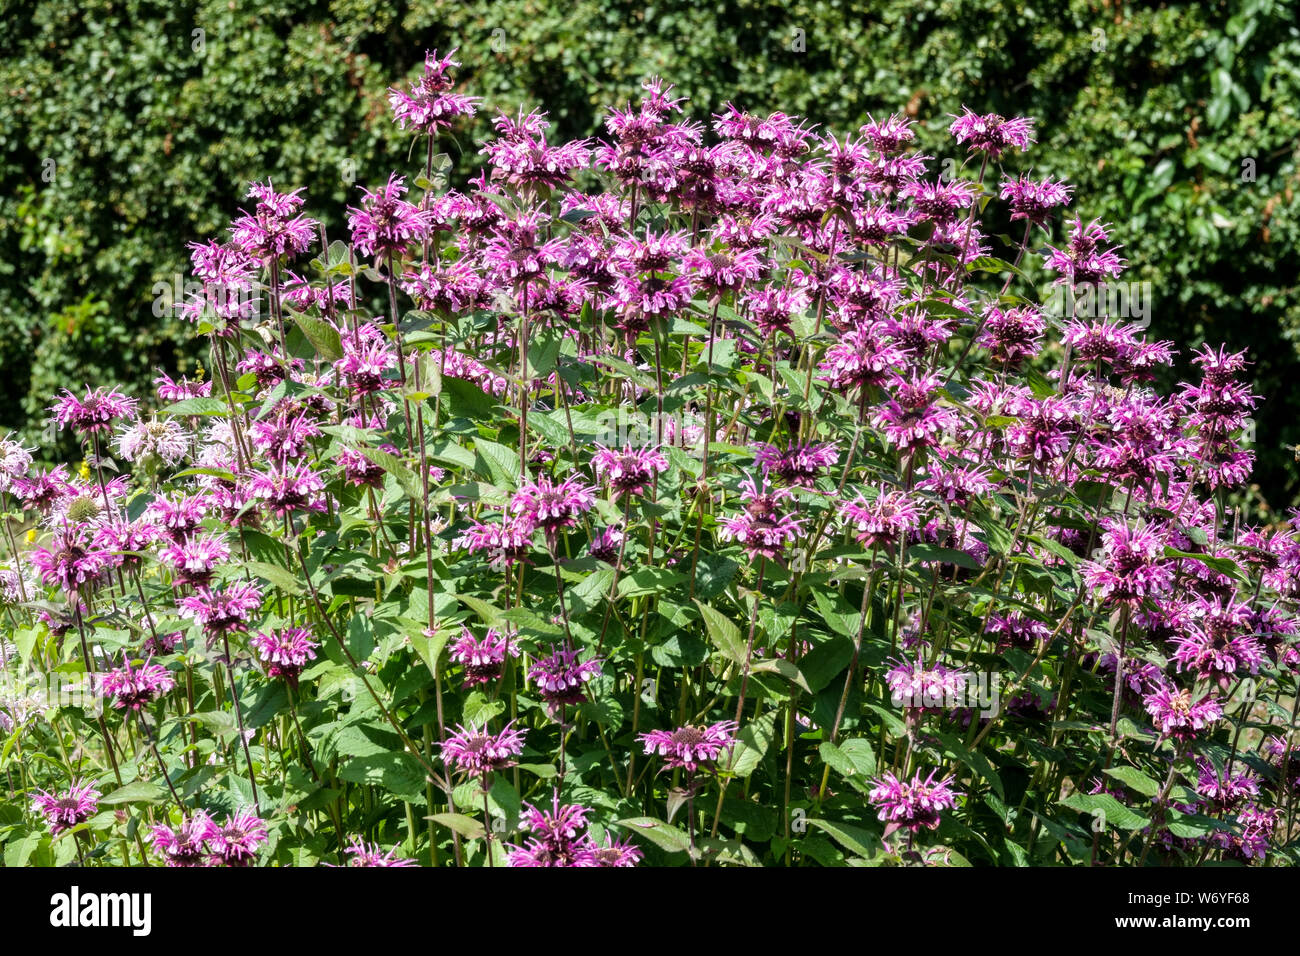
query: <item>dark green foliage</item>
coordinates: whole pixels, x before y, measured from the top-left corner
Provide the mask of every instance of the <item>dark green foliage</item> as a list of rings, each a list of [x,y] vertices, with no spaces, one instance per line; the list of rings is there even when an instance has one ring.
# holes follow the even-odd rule
[[[1257,417],[1258,481],[1267,504],[1279,509],[1300,497],[1286,444],[1300,442],[1300,391],[1290,387],[1300,369],[1297,154],[1300,137],[1300,41],[1295,4],[1265,0],[1237,2],[1004,4],[998,0],[735,3],[484,0],[404,3],[367,0],[249,4],[88,0],[15,5],[0,18],[4,97],[0,101],[0,427],[22,427],[35,439],[48,397],[60,386],[125,381],[140,395],[155,364],[172,371],[194,356],[186,331],[153,316],[153,285],[187,266],[184,243],[219,234],[240,205],[245,183],[254,178],[303,187],[336,234],[353,191],[344,179],[351,160],[357,184],[377,180],[381,143],[399,152],[406,140],[388,121],[384,90],[415,71],[425,48],[460,48],[463,86],[507,110],[544,104],[562,135],[598,133],[603,106],[622,104],[651,73],[677,85],[701,120],[730,100],[745,108],[805,114],[843,135],[866,119],[904,108],[918,120],[922,149],[938,154],[948,117],[962,106],[1039,118],[1035,172],[1068,178],[1086,200],[1079,214],[1113,222],[1117,239],[1129,243],[1130,278],[1154,284],[1153,335],[1172,340],[1185,358],[1202,340],[1250,349],[1258,391],[1266,397]],[[489,125],[485,119],[444,147],[464,173]]]

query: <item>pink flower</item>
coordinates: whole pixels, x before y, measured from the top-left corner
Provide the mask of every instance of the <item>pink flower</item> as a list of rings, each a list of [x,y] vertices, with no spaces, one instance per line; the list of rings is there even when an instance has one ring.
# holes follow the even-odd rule
[[[313,639],[310,632],[302,628],[288,628],[275,632],[260,632],[249,639],[249,645],[258,655],[270,677],[285,679],[296,688],[298,676],[309,661],[315,659],[319,643]]]
[[[517,518],[524,527],[543,529],[548,536],[553,536],[562,528],[574,526],[581,515],[587,512],[594,504],[593,490],[574,475],[557,484],[544,477],[524,485],[516,491],[509,504],[509,512]]]
[[[1189,690],[1177,688],[1171,685],[1166,685],[1145,696],[1144,701],[1145,708],[1155,722],[1162,735],[1181,741],[1186,741],[1195,737],[1198,731],[1204,730],[1222,718],[1223,714],[1220,704],[1212,697],[1206,696],[1194,701]]]
[[[214,862],[234,867],[249,866],[255,861],[259,846],[267,842],[268,836],[265,824],[252,811],[242,810],[237,813],[224,824],[216,827],[208,842],[214,854]]]
[[[53,794],[41,789],[33,798],[33,805],[36,810],[44,815],[54,836],[85,822],[97,812],[101,793],[94,785],[73,780],[69,790],[61,794]]]
[[[950,788],[952,777],[946,777],[937,782],[932,779],[937,771],[933,771],[922,781],[919,770],[911,781],[901,781],[891,772],[885,772],[882,777],[872,782],[873,788],[868,796],[869,801],[879,809],[878,818],[887,823],[886,835],[894,829],[908,829],[914,834],[922,828],[936,829],[939,823],[941,811],[956,807],[956,798],[961,795]]]
[[[345,851],[348,857],[347,867],[414,867],[418,865],[415,861],[398,856],[396,847],[385,851],[380,845],[367,843],[358,838],[354,838]]]
[[[150,832],[150,840],[154,849],[163,856],[168,867],[203,867],[208,852],[207,843],[217,835],[218,829],[210,817],[203,810],[197,810],[183,820],[179,827],[174,830],[165,824],[155,825]]]
[[[477,98],[451,92],[453,81],[450,75],[450,69],[460,65],[452,59],[455,49],[439,60],[436,51],[426,52],[423,72],[407,91],[390,88],[388,94],[394,117],[400,128],[432,134],[438,130],[450,126],[457,117],[474,115]]]
[[[497,734],[488,733],[485,728],[465,728],[460,726],[442,742],[442,758],[449,768],[469,776],[481,777],[493,771],[513,766],[514,760],[522,751],[525,731],[514,728],[512,720]]]
[[[587,700],[584,685],[601,673],[601,659],[594,658],[579,662],[577,652],[555,647],[550,656],[538,659],[527,675],[535,684],[539,695],[554,709],[563,704],[578,704]]]
[[[235,581],[219,592],[203,587],[196,594],[183,597],[177,602],[182,616],[190,618],[201,625],[210,639],[227,632],[245,631],[252,614],[261,607],[262,596],[258,587],[250,582]]]
[[[428,234],[430,223],[429,214],[401,198],[407,191],[403,177],[392,174],[386,184],[376,191],[364,190],[360,208],[349,207],[349,225],[355,247],[361,254],[385,257],[389,255],[402,255],[412,243],[424,239]]]
[[[1006,149],[1014,147],[1023,152],[1034,142],[1033,129],[1033,120],[1026,118],[1005,119],[997,114],[978,115],[963,106],[963,114],[955,119],[948,130],[960,144],[967,144],[971,152],[982,152],[992,159],[998,159]]]
[[[469,687],[480,683],[485,684],[501,676],[507,653],[515,657],[520,656],[521,652],[517,641],[512,640],[513,635],[509,633],[503,635],[495,629],[489,629],[482,640],[475,638],[468,628],[462,628],[462,637],[450,648],[449,657],[464,667],[464,686]]]
[[[618,496],[626,494],[642,495],[656,474],[667,471],[668,459],[656,448],[633,449],[629,447],[616,452],[602,445],[597,445],[597,450],[592,457],[592,463],[598,477],[608,481]]]
[[[164,666],[147,662],[136,670],[131,667],[127,660],[121,668],[109,671],[99,676],[98,681],[103,696],[112,698],[114,707],[118,709],[141,710],[154,700],[175,687],[175,680]]]
[[[646,754],[657,753],[664,757],[666,766],[670,768],[683,768],[693,772],[702,766],[707,769],[714,769],[719,756],[735,747],[738,725],[733,721],[721,721],[708,726],[682,726],[673,731],[656,730],[641,734],[639,738],[644,744]]]
[[[741,499],[745,506],[741,514],[721,519],[718,534],[719,539],[725,541],[734,540],[741,544],[752,557],[779,558],[787,547],[793,544],[803,531],[800,520],[784,513],[781,502],[792,494],[787,488],[768,489],[764,480],[756,484],[752,478],[746,478],[741,484]]]
[[[137,401],[124,395],[113,388],[98,388],[93,390],[87,389],[82,398],[78,399],[67,388],[51,409],[54,413],[54,420],[60,427],[69,427],[84,435],[107,435],[111,430],[112,423],[117,420],[135,416],[138,405]]]

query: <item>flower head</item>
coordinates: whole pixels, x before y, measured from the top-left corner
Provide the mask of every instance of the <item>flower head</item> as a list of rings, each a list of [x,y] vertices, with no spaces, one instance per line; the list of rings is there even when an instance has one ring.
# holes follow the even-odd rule
[[[94,785],[77,781],[73,781],[68,791],[56,794],[41,790],[33,798],[33,805],[36,810],[44,815],[53,835],[57,835],[86,821],[97,812],[101,793]]]
[[[250,866],[255,860],[259,847],[269,839],[264,822],[250,810],[242,810],[217,827],[208,840],[216,862],[233,867]]]
[[[518,643],[510,632],[504,634],[491,627],[482,639],[476,638],[468,628],[462,628],[462,637],[450,648],[449,656],[464,668],[464,686],[469,687],[478,684],[485,684],[501,676],[507,653],[518,658],[521,652]]]
[[[106,672],[99,677],[100,689],[104,696],[112,698],[114,707],[118,709],[140,710],[175,686],[175,680],[164,666],[146,661],[140,668],[132,668],[130,661],[125,661],[123,667]]]
[[[442,757],[448,767],[467,776],[483,776],[490,772],[514,765],[514,760],[522,751],[524,731],[515,728],[510,721],[498,734],[491,734],[484,728],[465,728],[457,725],[456,731],[448,736],[442,745]]]
[[[937,782],[933,779],[936,772],[932,770],[923,781],[918,770],[911,781],[901,781],[891,772],[885,772],[882,777],[872,782],[873,787],[868,796],[869,801],[879,809],[878,818],[888,824],[888,830],[903,828],[915,833],[922,828],[937,829],[942,810],[954,808],[958,794],[950,788],[952,777],[946,777]]]
[[[601,672],[601,661],[598,657],[579,662],[579,653],[555,646],[550,656],[538,659],[528,674],[530,680],[534,682],[540,696],[554,708],[559,705],[582,703],[587,699],[584,686]]]
[[[84,435],[108,435],[114,421],[135,416],[138,405],[137,401],[124,395],[113,388],[87,389],[80,399],[66,389],[51,409],[54,413],[54,420],[60,427],[69,427]]]
[[[261,632],[250,638],[249,645],[256,653],[266,668],[267,675],[274,678],[283,678],[296,687],[298,677],[309,660],[314,660],[319,643],[313,639],[309,631],[294,627],[269,633]]]
[[[735,745],[738,726],[734,721],[721,721],[708,726],[685,725],[672,731],[656,730],[641,734],[639,738],[644,745],[646,754],[657,753],[665,758],[665,765],[670,768],[683,768],[693,772],[701,767],[713,769],[720,755],[730,751]]]
[[[162,855],[168,867],[203,867],[208,851],[207,843],[216,836],[218,829],[208,814],[201,810],[197,810],[184,819],[178,828],[174,829],[164,824],[155,825],[150,832],[150,840],[154,849]]]
[[[998,159],[1007,148],[1015,148],[1023,152],[1034,142],[1033,120],[1028,118],[1006,119],[996,114],[979,115],[964,106],[962,115],[954,118],[949,130],[959,143],[968,145],[969,151],[985,153],[990,159]]]

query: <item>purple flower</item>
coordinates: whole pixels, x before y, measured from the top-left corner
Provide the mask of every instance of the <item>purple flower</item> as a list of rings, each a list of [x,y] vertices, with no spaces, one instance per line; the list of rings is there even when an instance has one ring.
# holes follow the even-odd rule
[[[1085,225],[1080,217],[1071,222],[1070,242],[1064,250],[1049,246],[1045,264],[1049,270],[1060,273],[1054,284],[1076,286],[1098,284],[1108,277],[1118,276],[1123,271],[1124,261],[1115,254],[1118,247],[1103,247],[1109,238],[1106,229],[1097,219]]]
[[[636,867],[643,858],[644,854],[639,848],[627,841],[614,841],[606,832],[603,843],[589,842],[584,853],[585,858],[582,865],[596,867]]]
[[[585,485],[575,475],[557,484],[544,477],[524,485],[516,491],[509,504],[509,512],[516,517],[524,527],[535,529],[541,527],[550,539],[563,528],[575,525],[580,517],[594,505],[593,489]]]
[[[466,728],[459,726],[442,744],[442,758],[449,768],[469,776],[481,777],[493,771],[513,766],[514,760],[522,751],[525,732],[514,728],[512,720],[497,734],[491,734],[484,728]]]
[[[643,742],[646,754],[657,753],[664,757],[666,766],[670,768],[683,768],[693,772],[702,766],[706,769],[715,769],[717,759],[721,754],[730,752],[735,745],[738,726],[736,722],[728,720],[705,726],[686,725],[672,731],[656,730],[641,734],[638,738]]]
[[[784,450],[769,444],[760,446],[754,458],[763,469],[765,475],[774,475],[788,484],[811,488],[824,469],[834,466],[838,460],[839,453],[833,443],[815,443],[804,445],[789,443]]]
[[[534,528],[526,518],[516,518],[497,524],[475,523],[455,539],[453,547],[467,550],[472,553],[483,552],[487,554],[492,568],[497,571],[509,568],[516,562],[526,559],[530,549]]]
[[[1023,175],[1020,179],[1006,179],[1001,187],[1000,195],[1009,205],[1012,211],[1011,220],[1024,219],[1029,224],[1041,225],[1046,231],[1046,225],[1053,209],[1069,204],[1072,187],[1063,182],[1050,179],[1038,181]]]
[[[1102,600],[1120,603],[1136,604],[1167,587],[1173,580],[1173,566],[1164,557],[1165,539],[1155,526],[1130,526],[1118,520],[1108,519],[1103,524],[1102,550],[1098,559],[1084,564],[1083,573],[1086,582]]]
[[[358,395],[369,395],[386,387],[386,372],[396,367],[396,352],[382,331],[373,324],[360,324],[355,331],[341,335],[342,358],[334,363],[334,368],[340,379]]]
[[[252,811],[240,810],[223,825],[217,826],[209,838],[209,844],[214,855],[214,862],[234,867],[243,867],[251,865],[255,861],[259,846],[267,842],[268,836],[265,824]]]
[[[547,657],[538,659],[528,674],[529,679],[535,683],[538,693],[554,710],[558,705],[579,704],[587,700],[584,685],[601,673],[601,658],[593,658],[579,662],[577,652],[553,646],[552,653]]]
[[[718,536],[723,541],[734,540],[741,544],[751,556],[778,559],[786,548],[794,543],[803,530],[799,519],[783,513],[781,502],[792,494],[788,488],[767,489],[765,480],[755,484],[753,478],[746,478],[741,485],[741,499],[746,508],[738,515],[725,518],[720,521]]]
[[[1145,696],[1144,701],[1145,708],[1156,724],[1162,735],[1181,741],[1186,741],[1195,737],[1197,732],[1207,728],[1222,718],[1223,714],[1220,704],[1212,697],[1206,696],[1194,701],[1189,690],[1177,688],[1171,685],[1165,685]]]
[[[996,114],[977,115],[967,107],[963,107],[963,115],[955,118],[948,130],[960,144],[967,144],[971,152],[982,152],[992,159],[998,159],[1006,149],[1013,147],[1025,152],[1034,140],[1032,119],[1024,118],[1006,119]]]
[[[1039,310],[1031,306],[1002,308],[991,305],[984,312],[984,324],[979,343],[989,350],[994,361],[1013,367],[1038,354],[1041,349],[1041,338],[1046,326],[1046,321]]]
[[[54,413],[54,420],[61,427],[69,427],[84,435],[107,435],[111,430],[112,423],[117,420],[135,416],[138,405],[137,401],[124,395],[113,388],[98,388],[93,390],[87,389],[81,400],[66,389],[51,409]]]
[[[919,654],[915,662],[902,661],[886,673],[886,682],[890,690],[892,703],[896,706],[926,710],[935,710],[960,706],[965,702],[968,674],[962,671],[949,669],[940,663],[928,668]]]
[[[206,397],[210,395],[212,382],[193,382],[182,376],[179,381],[175,381],[159,370],[159,377],[153,379],[153,384],[157,386],[156,392],[161,401],[174,403],[195,397]]]
[[[111,670],[98,677],[101,694],[112,699],[114,708],[139,711],[175,686],[175,680],[164,666],[147,661],[139,669],[133,669],[129,661],[125,661],[122,668]]]
[[[414,867],[418,865],[415,861],[398,856],[396,847],[385,851],[379,845],[366,843],[359,838],[354,838],[345,851],[348,856],[347,867]]]
[[[491,627],[482,640],[475,638],[468,628],[462,628],[462,637],[450,648],[449,655],[452,660],[462,665],[465,675],[464,686],[468,687],[481,683],[485,684],[501,676],[507,653],[517,658],[521,652],[517,641],[512,640],[514,634],[508,633],[504,635]]]
[[[1210,599],[1200,598],[1191,609],[1190,632],[1177,638],[1173,657],[1178,663],[1178,670],[1189,669],[1201,680],[1224,680],[1239,672],[1256,674],[1265,659],[1265,652],[1253,633],[1253,617],[1249,606],[1216,596]]]
[[[616,526],[612,526],[595,533],[587,549],[591,556],[612,565],[617,564],[620,552],[626,536],[622,528]]]
[[[55,532],[48,548],[36,547],[27,554],[31,565],[39,572],[44,583],[48,585],[57,584],[70,594],[75,592],[84,585],[96,582],[100,574],[112,565],[110,552],[95,546],[88,533],[91,529],[81,526],[67,526]]]
[[[887,343],[875,325],[865,324],[850,329],[827,349],[818,367],[822,373],[819,377],[842,391],[883,384],[903,362],[903,355],[894,345]]]
[[[247,256],[257,260],[276,260],[285,255],[300,253],[306,250],[315,237],[318,224],[315,220],[296,214],[303,203],[299,189],[289,193],[277,193],[269,181],[265,184],[251,183],[246,197],[257,199],[254,212],[237,218],[231,225],[231,244]]]
[[[258,587],[250,582],[237,581],[220,591],[202,588],[196,594],[183,597],[177,602],[182,615],[200,623],[210,640],[226,632],[245,631],[252,614],[261,607],[262,596]]]
[[[188,437],[180,424],[171,419],[159,420],[155,417],[148,421],[137,421],[124,430],[117,438],[117,447],[123,458],[132,463],[152,458],[166,465],[175,465],[185,457],[189,449]]]
[[[73,780],[69,791],[59,794],[53,794],[41,789],[33,798],[33,807],[44,815],[53,835],[57,835],[86,821],[97,812],[101,793],[94,785]]]
[[[216,566],[230,557],[230,549],[224,538],[214,535],[204,535],[171,542],[163,550],[160,556],[163,562],[174,570],[174,583],[179,585],[204,586],[210,582]]]
[[[1221,814],[1231,810],[1245,798],[1257,796],[1259,792],[1259,779],[1247,770],[1238,770],[1229,774],[1226,768],[1217,769],[1207,760],[1202,758],[1197,761],[1198,778],[1197,792],[1204,798],[1210,801]]]
[[[206,864],[207,843],[217,835],[218,829],[210,817],[203,810],[197,810],[183,821],[175,830],[164,824],[155,825],[150,832],[150,840],[154,849],[163,856],[168,867],[199,867]]]
[[[885,772],[882,777],[872,782],[873,788],[868,796],[869,801],[879,809],[878,818],[887,823],[886,835],[897,829],[908,829],[914,834],[923,827],[931,829],[937,828],[942,810],[954,808],[959,794],[950,788],[952,777],[946,777],[937,782],[932,779],[937,771],[933,771],[922,781],[919,770],[911,781],[901,781],[891,772]]]
[[[322,511],[326,508],[323,496],[325,484],[306,461],[295,465],[273,463],[265,472],[255,472],[248,482],[247,488],[250,495],[265,502],[271,512],[279,518],[300,509]]]
[[[533,835],[526,847],[508,846],[508,865],[512,867],[576,867],[590,862],[589,855],[593,847],[587,832],[589,808],[579,805],[559,805],[558,794],[553,799],[552,811],[547,814],[529,803],[521,817],[522,828]]]
[[[360,208],[349,207],[349,224],[354,244],[360,254],[382,256],[403,255],[412,242],[423,240],[428,235],[430,223],[429,214],[401,198],[407,191],[403,177],[392,174],[386,184],[376,191],[364,190]]]
[[[450,75],[450,69],[460,65],[451,58],[456,52],[454,48],[448,55],[439,59],[436,51],[426,52],[424,67],[421,75],[407,91],[390,88],[388,93],[395,120],[402,129],[410,128],[418,132],[431,133],[450,126],[457,117],[474,115],[477,98],[450,92],[454,82]]]
[[[592,457],[592,463],[597,475],[610,483],[617,496],[628,494],[640,495],[644,493],[656,474],[668,470],[668,460],[658,449],[649,447],[640,449],[625,448],[619,451],[615,451],[598,444],[597,451]]]
[[[919,527],[920,515],[915,504],[906,492],[880,490],[872,500],[860,497],[843,505],[840,510],[847,525],[853,532],[857,541],[869,548],[893,548],[905,534]]]
[[[260,632],[249,639],[249,645],[256,653],[266,668],[269,677],[286,679],[292,687],[296,687],[298,678],[308,661],[314,660],[319,643],[313,639],[310,632],[302,628],[286,628],[272,633]]]

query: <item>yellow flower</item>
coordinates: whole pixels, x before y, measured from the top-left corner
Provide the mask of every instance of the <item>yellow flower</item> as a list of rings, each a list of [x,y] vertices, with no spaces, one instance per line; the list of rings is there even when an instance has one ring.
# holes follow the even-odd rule
[[[80,466],[79,473],[80,480],[84,482],[89,481],[90,477],[90,466],[88,461],[83,461]]]
[[[34,528],[30,528],[26,533],[26,541],[28,545],[34,544],[37,538],[37,530]]]

